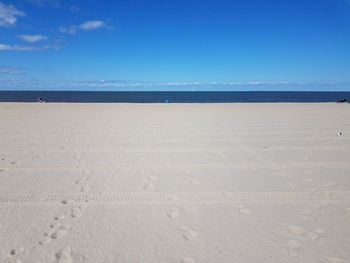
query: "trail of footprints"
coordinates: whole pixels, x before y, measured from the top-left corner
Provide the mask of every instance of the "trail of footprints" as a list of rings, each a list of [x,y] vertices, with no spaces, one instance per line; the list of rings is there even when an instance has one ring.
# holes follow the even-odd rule
[[[198,235],[196,231],[190,228],[185,226],[181,226],[178,230],[185,241],[195,241],[198,237]],[[174,220],[180,218],[181,214],[179,208],[174,207],[170,209],[169,209],[167,213],[166,214],[169,219]],[[186,256],[182,258],[181,262],[184,263],[195,263],[196,261],[191,257]],[[200,182],[194,179],[190,178],[189,180],[192,184],[196,184],[200,183]],[[179,199],[175,196],[172,196],[174,197],[170,199],[174,202],[175,202]],[[190,169],[185,171],[186,175],[191,173]],[[147,178],[150,180],[155,180],[155,178],[150,176]],[[192,179],[193,181],[192,183],[191,181]]]
[[[178,228],[178,229],[181,234],[182,238],[186,241],[190,242],[194,241],[199,238],[198,237],[198,233],[194,230],[186,226],[182,226]],[[168,218],[173,220],[177,219],[181,216],[180,211],[178,208],[174,207],[170,209],[169,209],[167,213]],[[236,208],[237,208],[237,212],[243,216],[248,216],[251,212],[251,211],[243,205],[237,205]],[[184,263],[195,263],[196,261],[191,257],[184,257],[181,262]],[[189,177],[187,181],[194,185],[200,184],[200,181],[192,177]],[[190,175],[192,174],[192,170],[184,170],[185,174]],[[222,190],[223,194],[228,195],[232,195],[232,193],[228,191]],[[152,180],[156,180],[156,178],[154,177],[150,177],[150,176],[146,179]],[[178,200],[175,195],[172,201],[176,202]]]
[[[11,263],[22,263],[22,261],[19,257],[25,252],[25,249],[22,247],[17,248],[19,249],[11,249],[9,253],[9,260],[6,262]]]
[[[159,179],[155,176],[147,176],[146,178],[148,182],[143,188],[145,190],[146,190],[150,191],[155,189],[155,188],[154,182]],[[140,171],[143,173],[143,170]]]
[[[326,237],[326,233],[323,229],[308,230],[300,226],[294,225],[289,225],[285,224],[287,235],[292,238],[287,241],[287,249],[289,257],[297,257],[303,248],[305,242],[317,242],[321,240]],[[314,188],[314,175],[312,170],[305,170],[305,177],[302,179],[307,186],[310,185],[310,187],[306,189],[311,192],[314,192],[320,189]],[[330,201],[326,200],[321,200],[314,204],[314,208],[319,209],[323,209],[331,206]],[[313,211],[307,210],[302,211],[302,216],[305,221],[315,220],[315,217],[311,217]],[[319,187],[325,187],[326,189],[338,187],[338,184],[332,181],[327,181],[322,183]],[[327,258],[328,262],[335,263],[346,262],[344,259],[337,257],[331,257]],[[282,178],[288,177],[288,174],[286,170],[281,170],[276,174]],[[293,181],[287,181],[288,186],[292,188],[297,186],[298,183]],[[308,160],[311,156],[307,156],[303,159]],[[241,212],[245,213],[245,210],[241,210]]]
[[[111,172],[109,177],[108,175],[107,177],[104,181],[104,186],[103,184],[102,190],[103,192],[107,192],[111,190],[111,181],[113,181],[118,174],[118,173],[117,169],[113,168]]]
[[[317,229],[310,231],[302,227],[295,225],[286,225],[286,231],[291,238],[287,242],[287,250],[290,257],[296,257],[302,249],[303,243],[307,241],[311,242],[315,242],[320,240],[326,236],[326,232],[321,229]],[[44,233],[42,239],[37,243],[41,246],[44,246],[65,236],[71,226],[64,221],[68,221],[66,215],[59,216],[55,216],[49,226],[49,230]],[[83,215],[87,205],[76,204],[74,200],[68,199],[70,200],[62,200],[61,204],[70,206],[69,217],[73,220],[77,219]],[[54,256],[55,262],[58,263],[73,263],[71,248],[68,246],[59,250]],[[183,239],[187,242],[194,242],[198,237],[198,233],[194,230],[186,226],[181,226],[178,229]],[[89,187],[86,183],[87,179],[88,171],[83,170],[80,178],[75,181],[82,193],[86,193],[90,191]],[[9,253],[9,263],[23,263],[19,258],[25,251],[23,247],[16,249],[11,249]],[[143,188],[145,190],[154,190],[155,186],[154,183],[159,179],[155,176],[147,176],[146,178],[148,182]],[[180,209],[173,207],[166,214],[169,219],[175,220],[181,217]],[[247,216],[251,214],[251,210],[242,205],[236,205],[237,212],[243,216]],[[327,258],[332,263],[338,263],[345,262],[343,259],[336,257]],[[182,257],[182,263],[195,263],[196,261],[191,257]],[[76,158],[77,164],[77,168],[81,168],[84,163],[77,154]],[[200,184],[200,181],[189,176],[188,181],[194,185]],[[287,176],[287,172],[282,169],[278,175],[283,178]],[[334,187],[337,185],[332,182],[327,182],[327,187]],[[107,190],[107,186],[110,181],[108,178],[102,190]],[[227,195],[231,195],[231,192],[222,190],[223,194]],[[192,174],[192,170],[187,170],[184,172],[188,175]],[[309,213],[307,210],[302,213],[307,217]],[[179,199],[175,196],[171,200],[175,202]],[[16,165],[20,162],[11,162],[12,165]],[[317,206],[322,206],[322,200]],[[113,175],[114,177],[117,171],[113,171]],[[313,181],[311,177],[309,181]]]
[[[294,239],[288,240],[287,245],[288,253],[290,257],[296,257],[302,248],[304,242],[314,242],[319,240],[325,237],[326,236],[326,232],[324,230],[320,229],[316,229],[311,231],[297,225],[286,225],[286,229],[289,236],[293,238]]]
[[[195,178],[191,177],[189,177],[188,180],[191,184],[196,185],[200,184],[200,181]],[[188,170],[190,169],[186,170],[185,169],[185,173],[188,175],[191,175],[192,174],[192,170]]]
[[[183,226],[179,228],[178,229],[181,234],[182,238],[186,241],[194,241],[198,236],[197,232],[194,230],[185,226]],[[180,216],[180,212],[178,208],[171,208],[167,213],[167,217],[170,219],[178,219]],[[183,263],[195,263],[195,261],[193,258],[189,257],[184,257],[182,260]]]
[[[54,241],[63,238],[67,233],[71,226],[69,223],[74,223],[74,221],[83,215],[87,207],[88,200],[86,200],[86,203],[81,204],[72,199],[65,199],[61,201],[61,205],[67,206],[67,212],[59,216],[55,216],[52,221],[49,225],[49,230],[44,233],[42,239],[37,243],[41,246],[45,246]],[[71,248],[68,246],[59,250],[54,256],[55,262],[58,263],[73,263]],[[82,170],[82,176],[74,182],[79,188],[81,193],[86,193],[90,191],[89,187],[86,183],[89,172],[85,170]],[[79,156],[75,159],[78,163],[77,168],[81,168],[79,165],[83,163]]]
[[[178,230],[182,237],[186,242],[193,242],[198,239],[198,234],[195,230],[190,228],[186,226],[182,226],[178,228]],[[169,209],[167,213],[166,214],[169,219],[174,220],[180,218],[181,214],[179,208],[174,207],[170,209]],[[240,215],[245,216],[249,215],[251,212],[249,209],[242,205],[236,205],[237,211]],[[182,258],[182,263],[194,263],[196,262],[194,258],[187,256]],[[200,183],[200,181],[191,177],[188,179],[191,184],[195,185]],[[185,170],[185,173],[188,175],[192,174],[192,170]],[[231,192],[227,191],[223,191],[223,194],[227,194],[228,195],[232,194]],[[177,200],[175,197],[173,200],[175,203]]]
[[[146,190],[150,191],[155,189],[155,185],[154,182],[159,179],[155,176],[147,176],[146,178],[148,182],[144,185],[143,189]],[[200,181],[194,178],[190,177],[189,176],[188,180],[191,184],[196,185],[200,184]],[[190,170],[185,170],[185,173],[189,175],[190,174],[193,172]],[[141,172],[143,173],[143,169]]]

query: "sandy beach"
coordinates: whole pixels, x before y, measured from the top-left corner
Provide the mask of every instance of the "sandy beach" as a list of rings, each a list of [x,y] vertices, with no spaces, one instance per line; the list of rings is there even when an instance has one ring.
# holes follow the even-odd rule
[[[245,262],[328,262],[333,263],[350,262],[350,108],[348,104],[298,104],[68,104],[0,103],[0,262],[35,263],[96,263],[177,262],[182,263]]]

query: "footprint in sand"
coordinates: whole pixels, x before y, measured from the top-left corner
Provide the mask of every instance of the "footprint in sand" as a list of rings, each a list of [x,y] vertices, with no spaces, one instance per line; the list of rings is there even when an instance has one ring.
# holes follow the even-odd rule
[[[238,208],[239,213],[242,215],[247,215],[251,213],[251,211],[249,209],[242,205],[239,205]]]
[[[310,177],[305,177],[302,179],[306,182],[313,182],[314,179]]]
[[[294,225],[289,225],[288,228],[288,232],[293,235],[296,236],[306,236],[308,233],[309,232],[305,229],[301,227]]]
[[[57,221],[61,219],[64,219],[65,217],[65,215],[60,215],[62,216],[56,216],[55,215],[54,220]]]
[[[182,263],[195,263],[195,260],[194,259],[189,257],[186,257],[182,259]]]
[[[59,227],[50,235],[51,239],[58,239],[65,235],[66,233],[70,227],[69,225],[64,225],[66,226],[61,226]]]
[[[191,174],[192,172],[192,170],[185,170],[186,175],[187,174]]]
[[[305,191],[312,193],[315,193],[319,190],[317,188],[309,187],[304,189],[306,190]]]
[[[72,209],[71,210],[71,217],[76,218],[77,218],[82,216],[84,212],[82,207],[76,207]]]
[[[158,179],[156,176],[147,176],[147,179],[151,181],[154,181]]]
[[[58,221],[55,222],[49,225],[50,228],[53,229],[54,229],[60,226],[60,222]]]
[[[227,196],[231,196],[234,194],[230,191],[226,190],[220,190],[223,195]]]
[[[337,186],[338,184],[334,182],[331,181],[327,181],[325,184],[326,187],[328,187],[332,188]]]
[[[320,229],[316,229],[315,231],[310,231],[307,235],[307,237],[313,240],[318,240],[324,237],[325,237],[326,234],[324,230]]]
[[[25,251],[23,247],[21,247],[17,249],[11,249],[9,253],[9,256],[12,257],[16,256],[23,253]],[[16,260],[15,262],[17,262]]]
[[[90,190],[89,186],[87,185],[82,186],[80,188],[80,192],[85,193],[89,192]]]
[[[73,263],[71,248],[67,246],[58,251],[55,255],[55,262],[58,263]]]
[[[83,176],[88,175],[91,173],[87,170],[82,170],[82,175],[85,175]],[[86,179],[86,178],[85,177],[85,179]]]
[[[179,200],[179,197],[173,194],[166,194],[166,196],[170,201],[174,201],[174,202]]]
[[[64,235],[70,227],[71,226],[61,226],[61,224],[60,220],[64,219],[65,217],[64,215],[60,216],[61,217],[55,216],[54,219],[55,221],[49,225],[50,230],[44,233],[44,238],[37,243],[40,245],[46,245],[50,243],[53,239],[58,239]]]
[[[153,190],[154,189],[154,185],[152,184],[148,184],[144,186],[143,189],[146,190]]]
[[[289,240],[288,243],[288,252],[289,256],[294,257],[297,255],[301,248],[301,244],[298,241],[294,240]]]
[[[44,246],[50,243],[51,242],[51,238],[49,237],[45,237],[44,239],[39,241],[38,244],[42,246]]]
[[[38,242],[40,246],[41,245],[45,245],[49,244],[52,240],[51,236],[54,232],[56,228],[57,229],[60,225],[60,223],[58,222],[54,222],[56,223],[50,224],[50,226],[51,230],[47,232],[44,233],[44,238]]]
[[[65,205],[73,203],[72,202],[72,200],[70,199],[65,199],[60,202]]]
[[[282,178],[285,178],[287,175],[287,171],[283,170],[281,170],[277,172],[277,175]]]
[[[179,229],[182,231],[182,235],[184,239],[189,241],[192,240],[196,239],[198,235],[196,231],[193,230],[186,227],[183,227]]]
[[[172,208],[167,214],[167,216],[171,219],[175,219],[179,217],[180,216],[180,212],[179,211],[177,208]]]
[[[192,178],[189,178],[190,183],[195,185],[200,184],[200,181],[196,179]]]
[[[78,179],[75,181],[76,184],[80,184],[85,182],[86,180],[86,178],[84,177],[82,177]]]

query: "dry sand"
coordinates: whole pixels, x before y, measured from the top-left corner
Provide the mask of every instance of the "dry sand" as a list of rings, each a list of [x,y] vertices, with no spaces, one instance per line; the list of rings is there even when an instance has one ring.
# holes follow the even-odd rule
[[[2,103],[0,107],[0,262],[45,263],[83,263],[208,262],[308,262],[350,263],[350,105],[324,104],[107,104],[48,104]]]

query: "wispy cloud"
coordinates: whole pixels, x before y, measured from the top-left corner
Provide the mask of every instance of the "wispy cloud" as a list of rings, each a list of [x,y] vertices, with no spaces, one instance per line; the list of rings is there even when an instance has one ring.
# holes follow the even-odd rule
[[[192,86],[211,85],[207,83],[201,83],[196,81],[194,82],[150,82],[140,81],[118,80],[101,80],[99,81],[88,81],[74,82],[70,84],[74,87],[81,87],[102,88],[113,88],[134,87],[165,87]]]
[[[0,79],[0,90],[13,89],[39,89],[43,87],[43,83],[40,81],[36,79]]]
[[[0,51],[39,51],[39,48],[37,47],[29,46],[13,45],[4,44],[0,44]]]
[[[17,18],[25,16],[25,14],[24,12],[19,10],[13,5],[7,5],[0,2],[0,26],[7,27],[15,25],[17,21]]]
[[[78,29],[78,27],[73,25],[71,26],[66,27],[60,26],[59,28],[59,32],[66,34],[70,34],[72,35],[77,33]]]
[[[0,90],[12,89],[13,90],[35,90],[41,89],[60,90],[73,90],[96,91],[322,91],[326,90],[341,91],[349,91],[349,83],[339,83],[323,82],[319,83],[305,82],[261,82],[253,84],[255,82],[168,82],[155,82],[123,80],[111,80],[89,81],[73,82],[75,81],[62,82],[60,83],[27,78],[25,74],[24,77],[16,76],[16,78],[4,79],[0,78]]]
[[[108,26],[107,23],[101,20],[90,20],[78,25],[73,25],[66,27],[62,27],[64,26],[59,27],[59,31],[62,33],[69,34],[75,34],[79,31],[89,31],[103,29],[111,28],[111,26]]]
[[[20,75],[25,74],[27,73],[25,69],[21,67],[11,66],[4,65],[0,65],[0,74],[9,75]]]
[[[47,40],[47,37],[43,35],[38,34],[36,35],[18,35],[17,37],[22,40],[30,43],[35,43],[40,41]]]
[[[49,50],[58,50],[62,48],[61,44],[60,43],[47,45],[37,46],[30,46],[16,45],[12,45],[4,44],[0,43],[0,53],[1,51],[6,52],[4,51],[11,52],[37,52]]]
[[[108,27],[107,26],[107,24],[103,21],[98,20],[94,20],[92,21],[88,21],[80,25],[79,28],[84,31],[88,31],[95,30]]]

